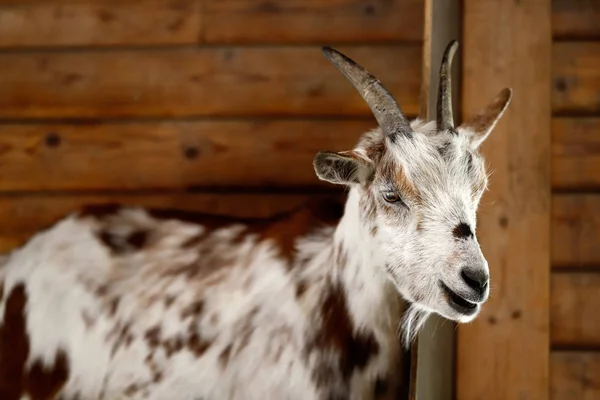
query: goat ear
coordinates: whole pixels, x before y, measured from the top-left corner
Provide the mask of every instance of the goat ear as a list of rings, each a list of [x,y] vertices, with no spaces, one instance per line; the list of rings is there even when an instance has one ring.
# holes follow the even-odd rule
[[[481,110],[475,115],[462,124],[459,128],[471,136],[471,142],[474,148],[478,148],[487,138],[506,109],[512,97],[512,89],[506,88],[500,92],[488,106]]]
[[[331,152],[321,151],[314,157],[313,164],[316,174],[320,179],[332,183],[345,185],[366,183],[372,176],[374,172],[374,167],[372,162],[355,151],[339,152]]]

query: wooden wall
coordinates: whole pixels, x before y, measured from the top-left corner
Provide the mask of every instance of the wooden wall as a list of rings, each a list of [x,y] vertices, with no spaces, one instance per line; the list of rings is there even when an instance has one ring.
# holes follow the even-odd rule
[[[3,252],[82,203],[116,201],[243,215],[263,215],[294,206],[312,194],[331,190],[315,178],[311,159],[319,149],[345,150],[351,147],[362,132],[376,126],[369,109],[354,89],[320,52],[321,44],[334,45],[375,73],[398,99],[407,114],[415,116],[419,111],[424,10],[423,0],[145,0],[0,0],[0,222],[0,248]]]
[[[557,400],[579,399],[583,400],[600,399],[600,104],[600,2],[580,0],[554,0],[552,6],[553,55],[552,60],[552,177],[553,199],[552,215],[551,344],[551,398]]]
[[[479,211],[478,238],[490,267],[491,279],[491,293],[478,318],[470,324],[459,325],[457,339],[457,400],[540,400],[549,398],[550,322],[549,318],[551,223],[551,90],[551,0],[515,1],[465,0],[463,19],[463,71],[462,92],[463,118],[468,118],[486,105],[506,86],[514,89],[511,104],[482,148],[491,172],[489,190],[483,197]]]

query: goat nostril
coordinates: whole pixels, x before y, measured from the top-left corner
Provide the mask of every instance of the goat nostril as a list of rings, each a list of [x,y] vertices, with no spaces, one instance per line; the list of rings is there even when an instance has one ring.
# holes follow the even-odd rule
[[[484,290],[488,285],[489,279],[486,273],[482,271],[472,270],[466,268],[461,271],[461,275],[463,279],[467,284],[470,287],[476,290]]]

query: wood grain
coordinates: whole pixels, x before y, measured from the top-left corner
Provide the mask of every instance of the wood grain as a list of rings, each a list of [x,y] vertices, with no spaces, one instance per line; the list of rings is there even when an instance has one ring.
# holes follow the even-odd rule
[[[208,43],[314,43],[318,44],[351,42],[356,43],[376,42],[421,41],[423,36],[424,0],[330,0],[326,1],[310,0],[207,0],[205,4],[205,23],[204,40]]]
[[[183,210],[241,217],[262,217],[289,210],[302,204],[310,199],[324,197],[319,195],[287,194],[218,194],[214,193],[196,194],[173,193],[169,194],[115,194],[106,193],[94,195],[80,195],[0,196],[0,218],[3,222],[0,226],[0,252],[5,252],[21,244],[38,231],[46,228],[60,219],[84,205],[113,203]]]
[[[549,101],[541,101],[550,97],[550,64],[551,54],[550,1],[490,1],[468,0],[463,3],[463,113],[463,120],[485,106],[504,87],[512,87],[514,94],[507,111],[482,149],[486,162],[494,172],[490,180],[490,189],[484,197],[479,214],[478,235],[483,252],[490,266],[492,289],[490,299],[483,307],[481,315],[472,323],[458,326],[457,355],[457,398],[463,400],[535,400],[549,398],[549,347],[550,203],[550,171],[551,113]]]
[[[32,0],[0,0],[0,47],[7,48],[73,46],[140,46],[206,44],[303,44],[348,43],[421,42],[423,34],[424,0],[330,0],[325,2],[314,0],[79,0],[56,0],[52,1]]]
[[[129,51],[5,53],[0,55],[0,118],[173,117],[242,115],[328,115],[371,115],[368,107],[354,88],[322,54],[318,47],[241,47],[229,48],[211,47],[209,48]],[[408,115],[418,114],[421,67],[421,44],[406,44],[394,46],[356,46],[339,48],[378,76],[395,96]]]
[[[593,0],[552,0],[552,33],[554,38],[559,40],[580,39],[596,39],[600,38],[600,2]]]
[[[376,127],[376,122],[369,120],[324,120],[320,121],[288,120],[242,120],[235,121],[159,122],[137,123],[51,124],[0,125],[0,191],[165,189],[235,187],[271,188],[277,187],[312,186],[331,188],[331,184],[318,180],[311,161],[319,150],[352,150],[362,133]]]
[[[576,352],[560,351],[551,353],[551,400],[596,400],[600,398],[600,353],[594,352]]]
[[[198,1],[189,0],[164,0],[126,1],[104,0],[102,1],[70,2],[52,1],[14,4],[9,6],[0,4],[0,47],[13,48],[48,46],[88,46],[191,44],[197,43],[201,30],[201,18]]]
[[[552,147],[552,184],[554,189],[569,190],[592,190],[600,188],[600,118],[582,117],[575,118],[553,118],[552,125],[553,140]]]
[[[598,348],[600,344],[600,318],[597,318],[600,301],[600,273],[554,273],[552,277],[551,320],[551,341],[553,346],[558,346],[562,348]]]
[[[600,66],[600,42],[555,42],[552,51],[552,110],[556,113],[584,115],[597,114],[600,110]]]
[[[555,269],[581,268],[585,267],[595,269],[600,267],[600,196],[579,194],[569,195],[554,195],[552,207],[552,264]]]

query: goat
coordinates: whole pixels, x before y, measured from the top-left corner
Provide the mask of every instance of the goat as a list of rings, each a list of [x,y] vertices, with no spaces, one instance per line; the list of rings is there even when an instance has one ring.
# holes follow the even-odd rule
[[[441,67],[436,121],[409,121],[381,82],[355,62],[332,48],[323,47],[323,53],[357,90],[373,112],[379,127],[363,135],[354,150],[340,152],[322,151],[315,155],[313,166],[319,179],[347,187],[346,204],[336,209],[309,205],[269,219],[239,220],[215,216],[129,206],[97,205],[74,211],[3,258],[0,267],[0,394],[1,400],[30,399],[150,399],[154,400],[243,399],[354,399],[394,398],[402,346],[399,336],[400,323],[407,344],[430,312],[461,323],[473,320],[489,295],[489,269],[475,236],[476,212],[488,179],[479,148],[507,107],[512,91],[506,88],[474,118],[455,128],[450,100],[450,67],[457,43],[453,42],[446,48]],[[402,322],[403,301],[409,305]]]

